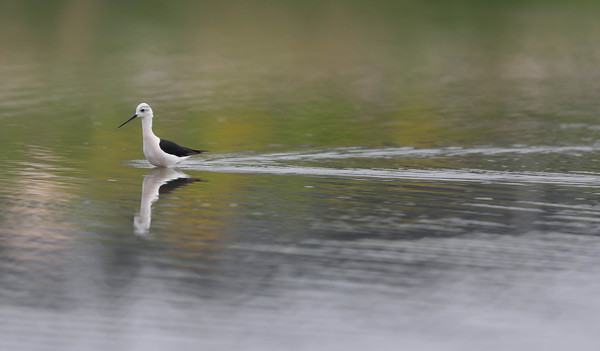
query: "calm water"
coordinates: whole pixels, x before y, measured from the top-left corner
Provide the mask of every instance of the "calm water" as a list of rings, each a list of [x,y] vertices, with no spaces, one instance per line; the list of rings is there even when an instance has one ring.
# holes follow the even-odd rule
[[[0,350],[549,350],[597,350],[600,345],[600,281],[600,174],[599,67],[597,4],[554,1],[465,2],[452,3],[441,1],[309,2],[157,3],[135,2],[0,2],[0,265]],[[153,105],[155,133],[190,147],[211,150],[176,169],[154,169],[143,159],[139,120],[117,130],[141,101]]]

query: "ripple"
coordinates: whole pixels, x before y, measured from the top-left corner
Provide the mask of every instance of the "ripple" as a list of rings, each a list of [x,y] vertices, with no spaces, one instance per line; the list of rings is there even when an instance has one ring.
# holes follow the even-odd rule
[[[221,162],[235,163],[240,162],[271,162],[294,161],[305,161],[329,159],[374,158],[405,157],[452,156],[463,156],[475,154],[484,155],[513,154],[556,154],[590,152],[595,152],[600,151],[600,147],[590,146],[516,146],[512,147],[488,147],[472,148],[452,147],[442,148],[420,149],[408,147],[373,149],[367,149],[355,147],[342,148],[338,148],[327,150],[319,150],[299,152],[293,152],[273,153],[254,155],[225,154],[208,156],[207,160],[217,160]]]
[[[444,182],[461,182],[498,183],[516,185],[545,184],[554,184],[572,187],[600,187],[600,174],[592,172],[500,171],[468,168],[464,169],[448,169],[444,168],[424,169],[392,168],[344,168],[305,166],[297,163],[318,160],[367,158],[371,159],[397,157],[462,156],[475,154],[486,155],[511,154],[555,154],[591,152],[599,151],[598,147],[588,146],[562,146],[558,147],[546,146],[516,146],[510,147],[457,148],[418,149],[412,148],[388,148],[380,149],[340,148],[324,150],[259,154],[217,154],[202,158],[191,159],[180,165],[181,169],[206,172],[229,173],[287,175],[294,175],[312,177],[333,177],[358,179],[409,180]],[[141,160],[131,162],[134,167],[149,167],[148,163]]]

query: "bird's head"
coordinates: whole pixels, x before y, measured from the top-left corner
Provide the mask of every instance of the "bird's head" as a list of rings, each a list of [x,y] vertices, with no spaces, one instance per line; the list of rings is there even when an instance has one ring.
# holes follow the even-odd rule
[[[140,103],[137,107],[136,109],[136,113],[129,119],[118,127],[118,129],[137,117],[143,118],[147,117],[151,117],[153,116],[153,112],[151,108],[148,104],[144,103]]]

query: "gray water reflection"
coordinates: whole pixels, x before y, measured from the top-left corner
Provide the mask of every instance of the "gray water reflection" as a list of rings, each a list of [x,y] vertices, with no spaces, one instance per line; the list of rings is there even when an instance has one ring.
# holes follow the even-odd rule
[[[60,170],[20,172],[24,183],[43,176],[50,189],[62,188],[73,192],[68,199],[32,191],[19,195],[3,190],[9,202],[0,205],[9,210],[20,199],[26,211],[10,210],[20,221],[4,221],[0,257],[2,346],[36,350],[160,350],[164,349],[327,350],[397,349],[444,350],[517,349],[558,350],[575,345],[582,350],[596,349],[599,305],[595,297],[600,285],[592,277],[600,273],[598,230],[600,208],[595,205],[599,177],[594,173],[428,169],[382,170],[375,178],[367,175],[381,170],[327,167],[326,160],[368,159],[406,157],[420,152],[410,149],[331,149],[272,154],[216,155],[182,164],[191,175],[175,169],[151,168],[144,177],[140,200],[138,176],[85,186],[86,182],[76,182],[82,193],[57,174]],[[531,147],[487,151],[491,157],[509,158],[524,154],[556,154],[563,158],[580,158],[578,147],[562,148]],[[62,216],[61,237],[51,236],[55,229],[37,224],[34,236],[24,217],[45,212],[45,219]],[[152,241],[131,235],[131,210],[141,208],[135,222],[138,233],[148,233],[153,204],[162,224],[151,229]],[[425,149],[428,158],[460,158],[483,149]],[[78,203],[100,186],[103,190],[97,199],[123,199],[116,203],[91,202],[82,210]],[[203,186],[180,187],[194,181],[207,178]],[[245,167],[242,171],[227,175],[228,167]],[[321,162],[322,173],[315,172],[312,162]],[[177,196],[162,196],[173,187]],[[133,165],[147,167],[140,160]],[[131,173],[140,170],[125,166]]]

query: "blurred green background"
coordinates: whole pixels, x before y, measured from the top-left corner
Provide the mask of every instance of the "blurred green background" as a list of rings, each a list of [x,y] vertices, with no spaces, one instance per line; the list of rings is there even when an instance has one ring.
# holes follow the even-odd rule
[[[31,143],[63,156],[111,164],[141,156],[139,129],[133,124],[117,133],[114,128],[131,115],[139,102],[151,103],[156,115],[155,128],[158,135],[213,152],[287,150],[301,147],[384,146],[452,146],[573,143],[596,135],[583,130],[576,136],[563,133],[562,123],[592,123],[596,115],[598,63],[598,4],[592,2],[534,1],[365,1],[51,1],[0,1],[0,138],[4,150],[26,154]]]

